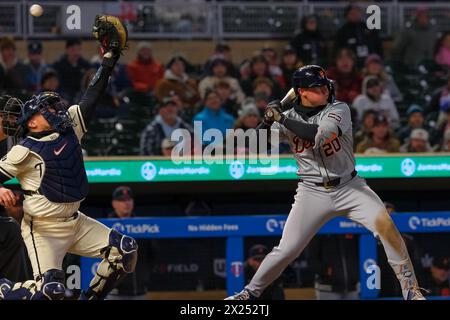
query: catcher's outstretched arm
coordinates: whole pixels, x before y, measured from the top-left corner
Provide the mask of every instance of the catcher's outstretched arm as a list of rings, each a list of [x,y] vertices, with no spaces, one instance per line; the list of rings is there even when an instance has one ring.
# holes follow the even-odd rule
[[[92,117],[97,103],[102,94],[104,93],[108,84],[109,78],[112,73],[113,69],[123,50],[127,48],[128,33],[126,28],[117,17],[105,15],[97,16],[93,28],[93,36],[99,41],[103,55],[102,63],[96,74],[89,85],[79,104],[85,125],[87,125]]]
[[[116,60],[115,58],[106,56],[109,54],[105,54],[102,63],[93,79],[92,79],[79,104],[83,119],[87,126],[94,113],[96,105],[99,99],[106,89],[108,84],[109,78],[111,76]]]

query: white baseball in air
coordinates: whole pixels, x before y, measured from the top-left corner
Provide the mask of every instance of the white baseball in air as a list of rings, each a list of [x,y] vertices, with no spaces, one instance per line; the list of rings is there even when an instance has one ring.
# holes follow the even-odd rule
[[[40,17],[43,13],[43,9],[41,5],[37,4],[33,4],[30,8],[29,10],[31,15],[35,17]]]

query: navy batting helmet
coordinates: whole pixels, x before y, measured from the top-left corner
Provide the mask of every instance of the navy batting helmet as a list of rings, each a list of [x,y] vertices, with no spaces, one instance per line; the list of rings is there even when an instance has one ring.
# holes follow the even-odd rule
[[[325,70],[321,67],[317,65],[307,65],[302,67],[301,67],[294,72],[292,81],[292,85],[295,90],[295,93],[298,94],[298,88],[305,88],[320,87],[326,85],[330,91],[328,102],[333,103],[335,98],[333,81],[326,77]]]
[[[35,114],[40,113],[47,121],[54,130],[58,132],[64,132],[68,128],[73,126],[73,122],[68,112],[67,106],[58,94],[54,92],[43,92],[36,96],[35,96],[24,104],[21,110],[21,116],[16,122],[25,129],[27,129],[27,123]]]

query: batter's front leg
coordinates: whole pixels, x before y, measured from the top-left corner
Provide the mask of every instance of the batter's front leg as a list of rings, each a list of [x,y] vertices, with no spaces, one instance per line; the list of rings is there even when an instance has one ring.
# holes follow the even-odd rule
[[[292,261],[298,257],[312,238],[323,224],[334,216],[334,209],[328,193],[309,188],[300,183],[295,200],[284,227],[282,237],[278,246],[274,247],[272,251],[265,257],[251,281],[245,288],[252,296],[259,297],[265,288],[278,278],[284,270]]]
[[[352,204],[352,208],[348,214],[349,218],[361,224],[371,231],[381,240],[389,262],[395,273],[401,285],[403,296],[405,300],[423,300],[424,298],[420,291],[415,274],[414,269],[405,244],[404,240],[387,211],[382,201],[372,189],[361,179],[357,177],[355,181],[348,186],[339,191],[341,194],[336,196],[336,198],[348,204]]]

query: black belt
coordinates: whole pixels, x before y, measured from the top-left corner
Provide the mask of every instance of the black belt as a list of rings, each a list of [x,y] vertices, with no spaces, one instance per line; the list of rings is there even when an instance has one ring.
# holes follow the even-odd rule
[[[23,194],[29,196],[37,195],[41,195],[42,194],[38,191],[24,190],[23,189]]]
[[[341,180],[341,178],[337,178],[326,182],[320,183],[313,183],[317,186],[323,187],[327,189],[330,189],[336,187],[340,184]],[[351,177],[350,180],[354,178],[357,174],[357,171],[355,170],[351,173]],[[298,181],[303,182],[302,178]]]

